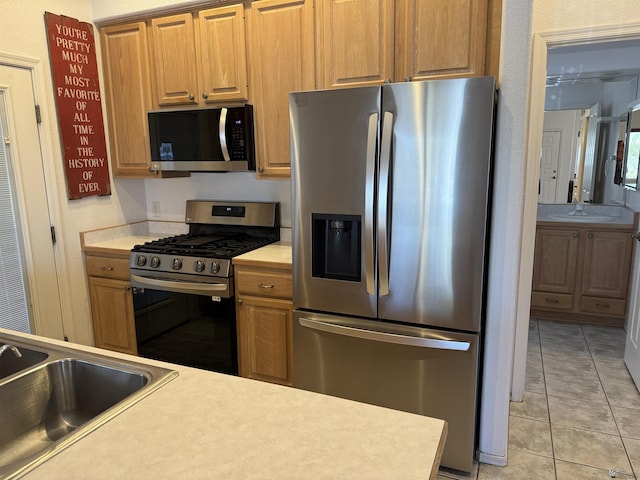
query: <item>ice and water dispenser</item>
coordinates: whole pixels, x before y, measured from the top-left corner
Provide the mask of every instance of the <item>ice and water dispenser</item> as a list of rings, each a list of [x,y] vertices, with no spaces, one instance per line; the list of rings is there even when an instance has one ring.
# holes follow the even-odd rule
[[[361,273],[361,250],[361,220],[359,215],[352,215],[312,214],[312,273],[314,277],[354,281],[359,282]]]

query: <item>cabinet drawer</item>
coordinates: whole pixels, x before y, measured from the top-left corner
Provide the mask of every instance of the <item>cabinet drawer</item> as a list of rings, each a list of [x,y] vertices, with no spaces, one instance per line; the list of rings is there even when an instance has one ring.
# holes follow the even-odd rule
[[[282,272],[261,270],[249,270],[236,267],[236,277],[238,293],[243,294],[254,295],[266,297],[286,298],[288,299],[292,298],[292,280],[291,275]]]
[[[88,276],[92,276],[127,280],[130,278],[129,265],[129,259],[127,258],[99,257],[101,256],[86,256],[86,266]]]
[[[548,309],[563,310],[572,310],[573,295],[569,294],[561,294],[542,292],[533,292],[532,295],[531,307],[534,308]]]
[[[616,316],[623,317],[626,312],[626,300],[597,297],[582,296],[580,302],[580,309],[585,312],[596,313],[611,316]]]

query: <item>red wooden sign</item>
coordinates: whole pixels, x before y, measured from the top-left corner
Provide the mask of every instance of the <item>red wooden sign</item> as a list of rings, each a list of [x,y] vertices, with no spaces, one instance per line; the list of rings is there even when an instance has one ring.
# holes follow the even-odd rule
[[[45,12],[45,17],[59,128],[64,151],[65,172],[69,199],[76,199],[93,195],[110,195],[111,191],[102,110],[93,28],[91,24],[67,17]]]

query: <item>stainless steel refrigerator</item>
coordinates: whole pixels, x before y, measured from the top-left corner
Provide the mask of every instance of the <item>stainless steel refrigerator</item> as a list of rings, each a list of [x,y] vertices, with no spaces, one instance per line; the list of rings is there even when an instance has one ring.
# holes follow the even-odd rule
[[[444,419],[448,422],[448,434],[441,465],[469,472],[473,464],[476,434],[486,275],[495,84],[492,77],[387,84],[383,86],[290,93],[292,162],[294,318],[294,387]]]

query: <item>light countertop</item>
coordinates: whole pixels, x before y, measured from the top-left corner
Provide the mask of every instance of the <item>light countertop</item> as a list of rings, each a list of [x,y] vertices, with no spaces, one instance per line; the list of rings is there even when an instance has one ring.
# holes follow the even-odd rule
[[[260,248],[233,258],[233,265],[258,266],[267,266],[291,269],[292,265],[292,252],[291,245],[286,243],[278,242]]]
[[[277,385],[159,362],[93,348],[71,345],[77,348],[123,358],[129,358],[177,370],[180,375],[24,476],[30,480],[61,478],[111,479],[116,478],[153,479],[382,479],[435,479],[446,434],[446,423],[442,420],[388,409]]]
[[[178,222],[160,222],[144,221],[141,222],[93,230],[80,233],[81,248],[84,252],[106,254],[111,254],[128,255],[131,249],[136,245],[155,240],[169,236],[187,233],[188,227],[186,224]]]

